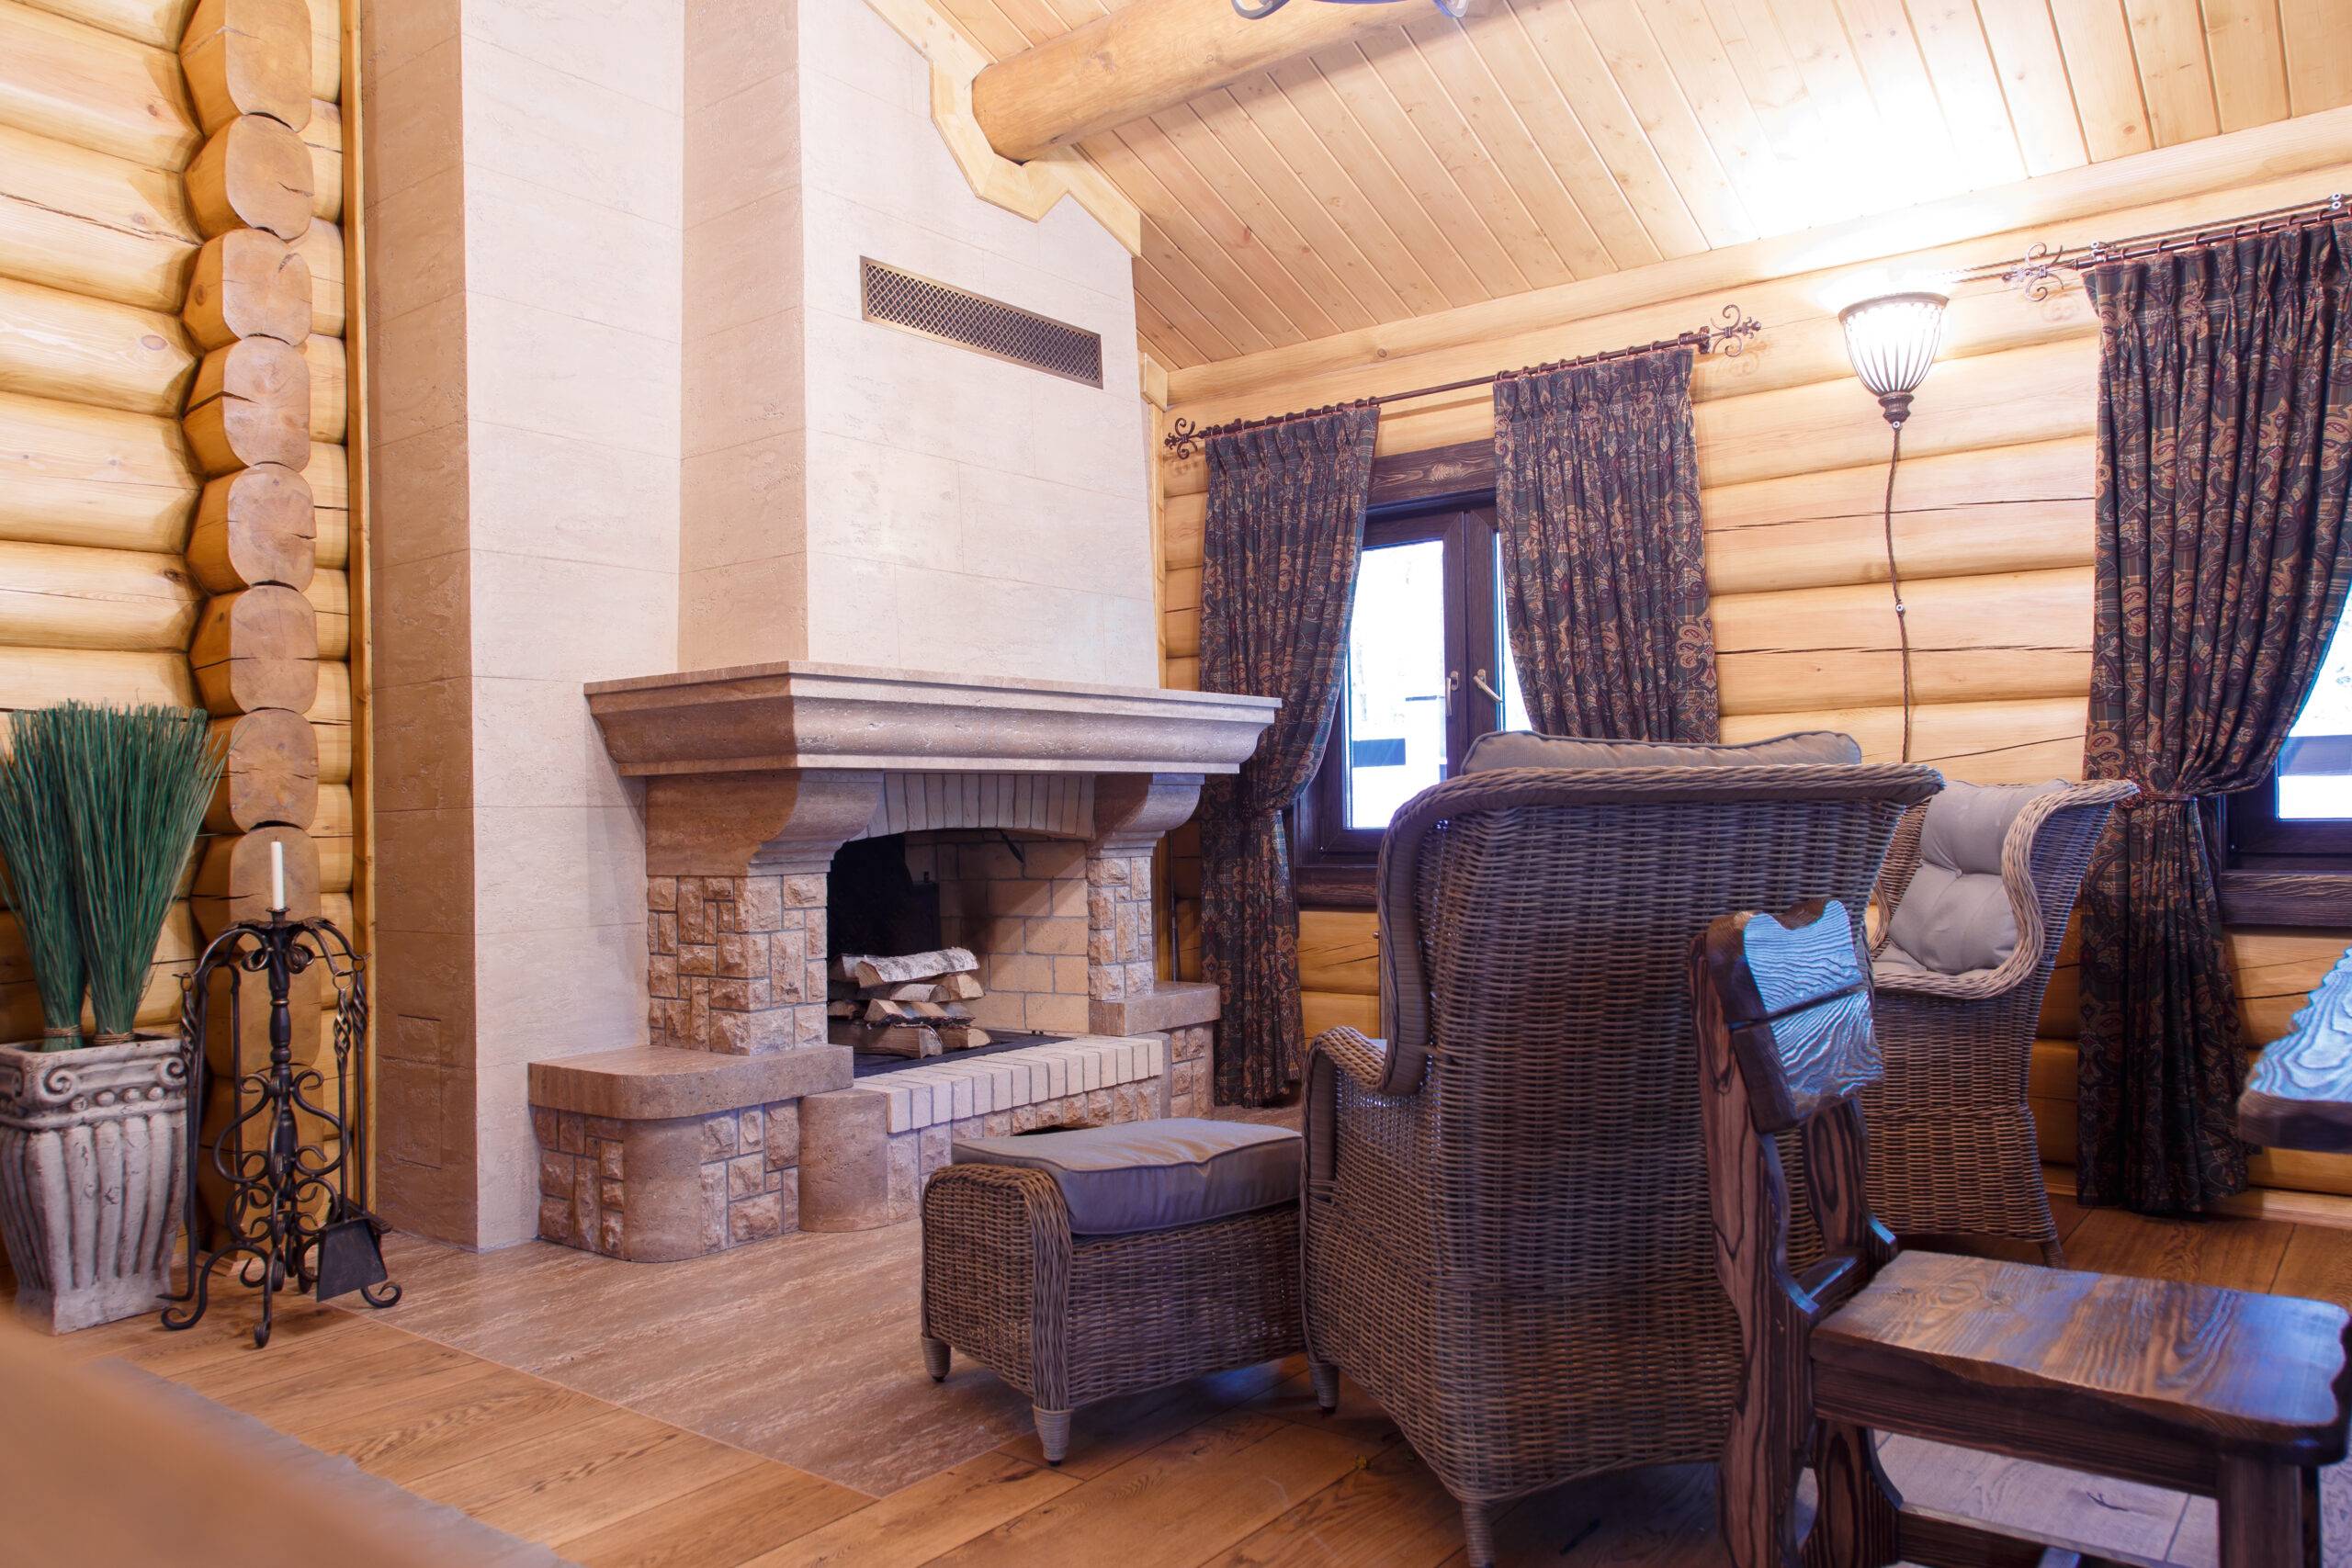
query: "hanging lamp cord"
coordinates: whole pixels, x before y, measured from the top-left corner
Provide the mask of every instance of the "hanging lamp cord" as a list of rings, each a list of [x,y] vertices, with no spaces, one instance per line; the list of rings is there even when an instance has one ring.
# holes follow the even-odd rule
[[[1902,422],[1891,420],[1892,441],[1883,515],[1886,558],[1898,633],[1902,682],[1903,722],[1901,761],[1909,763],[1912,754],[1914,694],[1911,643],[1908,636],[1906,611],[1897,561],[1892,521],[1896,476],[1900,457]]]

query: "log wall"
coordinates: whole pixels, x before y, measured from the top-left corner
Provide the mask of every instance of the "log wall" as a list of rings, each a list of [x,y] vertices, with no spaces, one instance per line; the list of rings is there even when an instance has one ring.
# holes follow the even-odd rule
[[[2018,257],[2036,240],[2072,243],[2225,218],[2326,194],[2352,181],[2352,112],[2335,111],[1916,210],[1892,219],[1714,252],[1657,266],[1171,374],[1168,416],[1210,424],[1423,386],[1655,339],[1702,325],[1736,301],[1765,327],[1743,355],[1702,359],[1692,387],[1725,739],[1740,741],[1812,727],[1851,732],[1874,761],[1898,752],[1901,684],[1880,529],[1888,435],[1873,399],[1851,377],[1835,312],[1843,303],[1897,287],[1940,285],[1953,270]],[[1996,281],[1955,288],[1942,353],[1905,429],[1895,524],[1916,656],[1915,756],[1958,779],[1994,783],[2078,776],[2088,699],[2097,335],[2080,284],[2039,302]],[[1307,1032],[1340,1023],[1377,1031],[1377,935],[1368,912],[1306,911],[1300,927]],[[1204,465],[1162,459],[1166,683],[1196,686]],[[2250,1041],[2274,1039],[2352,932],[2242,931],[2231,933]],[[2032,1079],[2046,1156],[2073,1161],[2075,987],[2071,948],[2046,1010]],[[1400,456],[1491,434],[1491,403],[1481,389],[1384,407],[1379,452]],[[2257,1179],[2272,1187],[2352,1194],[2352,1159],[2272,1156],[2257,1164]],[[1198,859],[1179,840],[1170,864],[1181,973],[1197,977]],[[1927,248],[1900,250],[1905,234],[1932,237]]]
[[[343,201],[344,34],[339,0],[0,0],[0,711],[63,701],[163,701],[208,707],[230,757],[182,901],[166,922],[141,1023],[166,1027],[177,1015],[177,981],[209,934],[266,903],[268,841],[285,841],[298,915],[323,911],[365,938],[355,904],[352,635]],[[14,920],[0,913],[0,1038],[35,1033],[39,1010]]]

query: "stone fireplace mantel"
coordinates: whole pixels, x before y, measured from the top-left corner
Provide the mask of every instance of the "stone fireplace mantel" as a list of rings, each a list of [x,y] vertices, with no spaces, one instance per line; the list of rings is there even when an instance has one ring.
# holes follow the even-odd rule
[[[591,710],[622,773],[633,776],[805,770],[938,773],[1231,773],[1250,756],[1279,705],[1276,699],[1136,687],[1098,688],[1038,680],[966,681],[950,675],[794,661],[594,682],[585,687]]]
[[[1274,699],[1029,680],[967,681],[945,675],[795,661],[598,682],[586,686],[588,705],[621,772],[645,779],[651,1037],[655,1044],[742,1054],[825,1048],[826,882],[835,852],[854,838],[926,829],[993,829],[1082,840],[1088,866],[1088,989],[1094,1029],[1113,1032],[1199,1023],[1215,1015],[1214,992],[1159,985],[1153,976],[1150,856],[1160,837],[1192,817],[1204,774],[1236,773],[1280,705]]]

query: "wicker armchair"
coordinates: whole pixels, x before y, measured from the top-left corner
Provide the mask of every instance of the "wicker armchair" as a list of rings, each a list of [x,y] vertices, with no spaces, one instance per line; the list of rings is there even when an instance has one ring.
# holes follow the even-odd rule
[[[1442,783],[1405,806],[1388,829],[1379,867],[1385,1044],[1346,1028],[1324,1033],[1309,1054],[1305,1111],[1306,1177],[1303,1301],[1310,1368],[1319,1400],[1331,1408],[1342,1371],[1378,1401],[1462,1506],[1471,1562],[1492,1562],[1494,1506],[1591,1472],[1718,1458],[1741,1372],[1735,1318],[1715,1276],[1685,964],[1691,937],[1722,912],[1832,896],[1860,910],[1903,811],[1940,786],[1934,771],[1912,765],[1749,765],[1562,769],[1503,768]]]
[[[2094,847],[2114,808],[2137,792],[2128,781],[2102,781],[2057,788],[2029,800],[2001,840],[2001,874],[2018,936],[2014,951],[1997,965],[1948,976],[1890,960],[1885,930],[1873,947],[1877,1021],[1885,1069],[1883,1081],[1861,1093],[1871,1150],[1869,1196],[1879,1217],[1901,1235],[1996,1236],[2034,1245],[2052,1267],[2064,1261],[2043,1180],[2028,1094],[2030,1057],[2042,1000]],[[1919,866],[1924,807],[1908,814],[1899,828],[1876,894],[1883,909],[1898,908]]]

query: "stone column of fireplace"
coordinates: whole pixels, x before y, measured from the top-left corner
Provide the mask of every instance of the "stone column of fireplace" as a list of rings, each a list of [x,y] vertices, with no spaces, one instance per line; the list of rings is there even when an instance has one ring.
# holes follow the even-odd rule
[[[825,1046],[826,875],[835,851],[867,828],[879,795],[879,773],[809,771],[662,776],[650,780],[647,798],[650,1033],[653,1044],[745,1055]]]
[[[1090,1022],[1095,1032],[1111,1035],[1167,1034],[1168,1113],[1180,1116],[1204,1115],[1209,1107],[1208,1062],[1220,997],[1216,987],[1161,982],[1156,975],[1152,858],[1160,838],[1193,816],[1202,781],[1199,775],[1097,775],[1096,837],[1089,845]]]

